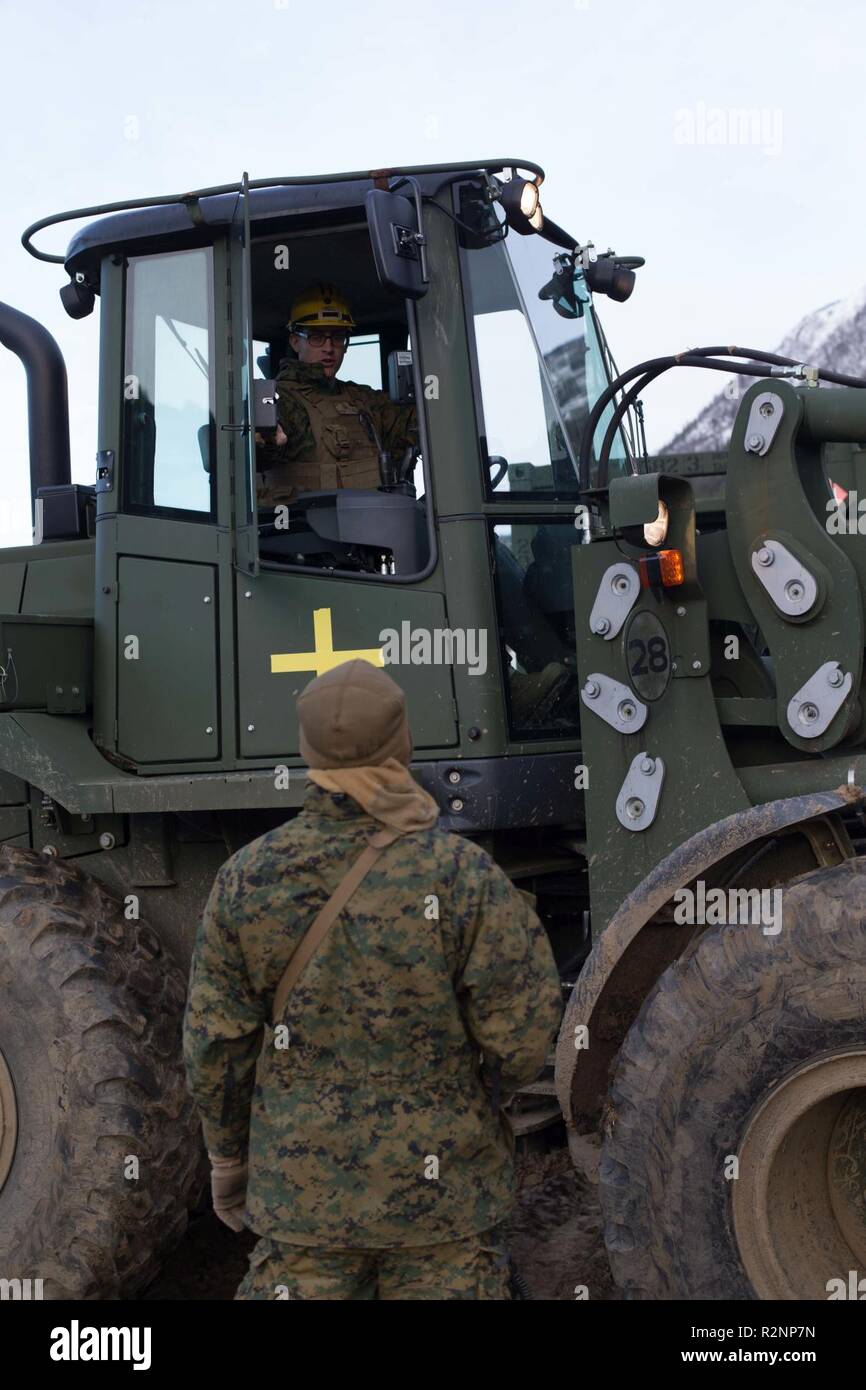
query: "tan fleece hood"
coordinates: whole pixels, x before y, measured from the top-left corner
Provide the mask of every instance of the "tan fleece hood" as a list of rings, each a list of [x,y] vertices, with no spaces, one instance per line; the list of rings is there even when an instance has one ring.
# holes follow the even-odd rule
[[[428,828],[438,819],[438,804],[414,780],[407,769],[413,750],[403,691],[384,671],[359,658],[340,665],[309,683],[296,702],[300,728],[300,751],[310,767],[310,779],[327,791],[347,793],[381,824],[406,832]]]

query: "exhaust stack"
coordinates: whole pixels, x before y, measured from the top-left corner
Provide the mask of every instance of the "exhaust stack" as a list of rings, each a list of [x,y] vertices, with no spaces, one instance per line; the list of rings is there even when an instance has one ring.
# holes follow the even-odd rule
[[[27,378],[29,446],[31,497],[35,504],[37,488],[71,483],[67,375],[62,352],[50,332],[39,322],[6,304],[0,302],[0,342],[21,359]]]

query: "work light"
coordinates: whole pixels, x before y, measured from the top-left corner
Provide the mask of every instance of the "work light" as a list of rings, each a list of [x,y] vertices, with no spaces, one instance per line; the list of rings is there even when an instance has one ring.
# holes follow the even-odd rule
[[[522,235],[528,235],[539,232],[544,224],[544,217],[540,202],[538,186],[535,181],[513,178],[502,186],[501,199],[507,222],[513,230]]]

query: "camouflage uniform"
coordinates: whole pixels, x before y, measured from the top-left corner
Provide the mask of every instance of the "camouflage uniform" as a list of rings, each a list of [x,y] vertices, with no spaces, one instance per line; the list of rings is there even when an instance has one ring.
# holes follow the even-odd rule
[[[468,1300],[505,1300],[509,1298],[509,1260],[501,1234],[493,1229],[470,1238],[423,1247],[417,1246],[378,1250],[320,1250],[267,1239],[258,1242],[251,1257],[250,1268],[235,1296],[241,1301],[293,1299],[415,1301]]]
[[[259,446],[256,463],[260,473],[259,506],[267,506],[290,501],[298,492],[336,489],[345,487],[376,488],[380,485],[378,450],[359,420],[359,411],[369,416],[384,449],[399,459],[410,445],[416,448],[418,441],[415,408],[395,405],[385,392],[326,376],[320,364],[310,364],[291,359],[282,361],[277,379],[279,421],[288,438],[285,446],[270,442]]]
[[[296,1290],[290,1296],[326,1296],[302,1290],[328,1287],[330,1296],[360,1297],[377,1267],[379,1280],[398,1282],[399,1260],[427,1298],[507,1295],[429,1290],[503,1287],[502,1247],[488,1235],[514,1202],[513,1143],[497,1103],[539,1074],[561,1013],[558,977],[544,928],[503,873],[477,845],[436,828],[411,833],[385,850],[331,929],[290,996],[283,1016],[290,1044],[281,1050],[271,1022],[271,1003],[288,958],[377,825],[352,798],[311,786],[300,815],[233,854],[217,875],[198,933],[183,1037],[188,1076],[210,1152],[228,1157],[250,1148],[246,1223],[262,1237],[239,1297],[272,1298],[277,1284]]]

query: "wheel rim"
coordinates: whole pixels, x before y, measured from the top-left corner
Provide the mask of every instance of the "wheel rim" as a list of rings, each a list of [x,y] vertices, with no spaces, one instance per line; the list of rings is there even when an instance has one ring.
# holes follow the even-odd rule
[[[1,1050],[0,1052],[0,1190],[2,1190],[12,1165],[17,1139],[17,1108],[12,1077]]]
[[[741,1259],[756,1294],[762,1299],[828,1299],[828,1281],[838,1279],[848,1288],[851,1271],[857,1271],[854,1282],[866,1272],[866,1052],[856,1051],[815,1059],[783,1080],[750,1117],[739,1151],[739,1175],[731,1184],[734,1229]]]

